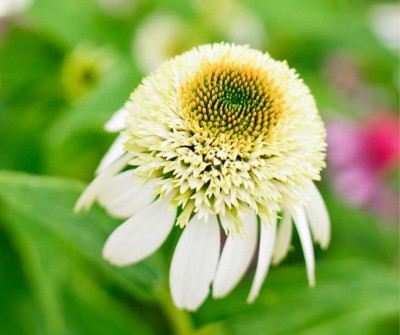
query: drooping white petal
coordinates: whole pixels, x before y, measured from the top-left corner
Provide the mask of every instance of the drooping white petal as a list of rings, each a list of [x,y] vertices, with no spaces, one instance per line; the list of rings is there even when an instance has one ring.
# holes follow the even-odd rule
[[[238,283],[245,273],[251,261],[255,251],[257,243],[257,218],[255,212],[252,212],[243,219],[243,236],[236,236],[230,233],[228,236],[221,255],[213,285],[213,298],[221,298],[229,294]],[[225,217],[221,217],[221,220],[229,220]]]
[[[303,251],[305,259],[306,267],[307,271],[307,275],[310,287],[313,287],[315,284],[315,264],[314,253],[311,235],[304,210],[302,208],[292,209],[292,215],[296,228],[298,232]]]
[[[126,114],[126,110],[123,106],[122,108],[116,111],[105,125],[104,124],[104,129],[109,132],[117,132],[123,130],[126,126],[125,122]]]
[[[165,240],[169,234],[175,221],[176,211],[167,207],[172,197],[168,197],[154,202],[140,211],[115,229],[106,242],[103,251],[103,257],[114,265],[122,266],[135,263],[145,258],[157,250]]]
[[[134,175],[131,170],[129,170],[112,177],[107,185],[99,194],[98,198],[100,203],[112,216],[120,218],[127,218],[135,214],[143,208],[149,205],[155,198],[155,196],[152,192],[155,185],[158,179],[154,179],[146,184],[140,184],[139,178]]]
[[[290,213],[288,210],[284,210],[282,219],[279,226],[277,230],[277,236],[273,253],[273,257],[272,262],[275,265],[280,263],[286,256],[289,250],[291,240],[292,236],[292,222]]]
[[[252,303],[258,295],[269,269],[274,248],[275,241],[276,235],[276,218],[271,222],[267,223],[261,223],[260,232],[260,239],[259,252],[257,266],[255,275],[251,289],[247,301],[248,303]]]
[[[199,219],[197,213],[184,229],[176,248],[173,257],[170,270],[170,285],[172,297],[177,306],[192,311],[196,310],[206,299],[210,289],[210,285],[214,277],[218,261],[220,249],[220,236],[219,225],[215,216],[210,216],[209,222]]]
[[[308,202],[305,208],[306,213],[308,218],[311,231],[315,241],[319,243],[324,250],[328,247],[330,241],[331,231],[329,215],[327,210],[323,199],[319,191],[313,182],[312,185],[305,189],[306,195],[308,199]]]
[[[107,152],[103,157],[96,171],[96,174],[99,174],[101,172],[114,161],[123,155],[125,151],[123,144],[122,136],[118,136],[116,140],[113,143]]]
[[[126,154],[121,157],[112,163],[99,174],[87,187],[81,195],[78,200],[74,208],[74,212],[78,212],[84,209],[89,209],[101,191],[107,186],[110,179],[112,177],[124,168],[132,158],[132,154]]]

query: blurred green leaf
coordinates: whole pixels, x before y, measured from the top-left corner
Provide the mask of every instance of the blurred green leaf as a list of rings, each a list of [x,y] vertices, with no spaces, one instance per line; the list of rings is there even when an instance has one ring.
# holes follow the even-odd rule
[[[138,298],[148,300],[155,300],[154,293],[166,280],[162,260],[155,255],[137,265],[120,269],[115,268],[102,259],[102,247],[107,237],[120,222],[112,219],[99,208],[93,208],[89,213],[73,214],[73,208],[74,204],[83,189],[83,185],[75,181],[44,177],[36,177],[18,173],[2,172],[0,176],[0,201],[4,207],[3,211],[7,217],[6,229],[12,231],[17,230],[29,236],[28,230],[41,230],[34,236],[40,238],[41,234],[45,234],[47,238],[43,238],[43,244],[50,244],[44,251],[51,253],[53,247],[61,243],[93,264],[108,278],[112,280]],[[52,241],[58,241],[54,245]]]
[[[399,246],[397,238],[397,231],[398,227],[391,225],[363,209],[351,207],[347,205],[336,195],[332,191],[325,187],[323,190],[323,196],[329,212],[332,226],[332,242],[329,248],[326,252],[321,253],[321,256],[332,259],[346,259],[353,258],[371,260],[382,263],[386,263],[389,266],[395,266],[399,251]]]
[[[319,334],[363,334],[367,335],[392,334],[397,334],[399,309],[397,292],[399,288],[397,275],[395,270],[375,263],[361,260],[345,260],[341,261],[321,261],[317,263],[317,285],[313,290],[307,287],[304,267],[297,265],[280,267],[272,270],[267,279],[260,296],[253,305],[246,305],[245,301],[249,290],[249,281],[241,286],[225,299],[218,301],[209,300],[195,316],[197,321],[200,325],[216,322],[204,328],[208,329],[218,331],[222,334],[269,334],[273,335],[300,334],[304,335]]]
[[[88,42],[107,43],[114,45],[123,46],[127,44],[129,33],[129,26],[118,20],[105,16],[100,12],[99,7],[95,1],[86,1],[74,0],[55,2],[51,0],[36,0],[27,13],[28,18],[33,21],[37,27],[53,37],[57,41],[67,46],[73,46],[82,41]]]
[[[63,105],[59,84],[59,69],[62,59],[62,52],[45,38],[36,32],[17,27],[11,25],[8,37],[0,46],[0,125],[0,141],[2,145],[2,158],[0,162],[0,169],[12,169],[23,170],[36,173],[43,170],[44,155],[41,135],[49,126],[58,115]],[[29,57],[22,51],[29,50]]]
[[[4,307],[0,315],[1,334],[10,335],[35,334],[34,330],[37,324],[37,304],[32,297],[31,291],[27,281],[21,268],[21,261],[6,235],[3,231],[0,231],[0,276],[1,280],[0,293],[0,300]]]
[[[149,327],[139,318],[134,310],[130,310],[113,297],[96,282],[87,264],[82,264],[72,252],[67,252],[67,247],[48,231],[38,224],[27,225],[28,218],[13,215],[13,225],[11,235],[18,247],[27,277],[31,286],[36,303],[36,326],[32,333],[37,334],[105,334],[115,333],[122,334],[130,334],[136,329],[145,334],[151,334]]]

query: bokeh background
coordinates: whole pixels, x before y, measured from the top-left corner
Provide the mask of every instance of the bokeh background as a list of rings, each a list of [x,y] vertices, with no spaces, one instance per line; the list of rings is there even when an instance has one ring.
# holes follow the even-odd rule
[[[397,2],[328,0],[247,0],[164,0],[0,0],[0,303],[0,333],[9,335],[118,334],[300,334],[304,335],[347,334],[399,334],[399,257],[398,240],[399,198],[399,6]],[[258,300],[250,306],[245,302],[252,278],[252,271],[233,293],[223,300],[209,300],[195,313],[189,314],[173,308],[168,293],[167,271],[174,245],[179,234],[178,228],[157,253],[139,264],[121,269],[114,268],[101,259],[101,248],[107,236],[119,222],[110,218],[97,205],[89,213],[74,215],[71,209],[84,186],[92,177],[98,163],[115,136],[104,131],[103,125],[124,103],[143,77],[154,69],[164,60],[200,44],[221,41],[249,44],[296,68],[313,92],[328,129],[328,165],[318,186],[325,198],[332,222],[332,242],[328,250],[322,252],[316,245],[317,287],[308,288],[300,245],[295,235],[291,253],[281,266],[272,268]]]

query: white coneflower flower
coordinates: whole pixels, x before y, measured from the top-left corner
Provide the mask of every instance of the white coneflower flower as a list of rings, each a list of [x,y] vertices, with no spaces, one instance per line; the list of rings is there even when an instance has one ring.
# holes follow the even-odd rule
[[[109,130],[125,129],[100,164],[98,174],[79,199],[76,209],[88,208],[96,198],[112,216],[128,219],[111,234],[104,248],[104,257],[112,263],[121,266],[135,263],[153,253],[164,241],[176,223],[183,231],[173,256],[170,272],[170,286],[173,299],[178,307],[195,311],[207,297],[212,283],[214,298],[224,297],[234,288],[245,273],[259,244],[258,261],[248,301],[252,302],[257,297],[270,265],[281,261],[288,252],[292,233],[292,218],[298,232],[304,253],[309,283],[314,286],[314,259],[312,238],[326,248],[330,238],[330,226],[326,208],[313,180],[319,180],[325,157],[325,130],[309,90],[295,72],[284,62],[275,61],[268,55],[244,46],[213,44],[196,48],[165,63],[142,83],[132,94],[127,105],[106,125]],[[228,237],[220,255],[220,227]]]
[[[400,48],[400,8],[399,3],[385,3],[381,4],[379,3],[372,7],[371,14],[371,22],[372,28],[374,32],[380,39],[383,44],[388,48],[394,50],[392,51],[398,52]]]
[[[0,3],[0,19],[7,18],[17,15],[23,12],[30,6],[33,1],[34,0],[1,0]]]
[[[132,54],[133,58],[144,72],[151,72],[158,67],[166,60],[182,52],[184,47],[190,44],[190,36],[193,36],[188,25],[179,17],[171,14],[163,13],[154,13],[146,18],[135,33],[132,45]]]
[[[205,18],[207,23],[213,31],[223,36],[227,41],[239,44],[248,44],[254,48],[261,48],[266,40],[266,29],[257,15],[250,10],[243,2],[235,0],[222,0],[218,1],[208,0],[199,0],[194,2],[196,8],[201,16]]]

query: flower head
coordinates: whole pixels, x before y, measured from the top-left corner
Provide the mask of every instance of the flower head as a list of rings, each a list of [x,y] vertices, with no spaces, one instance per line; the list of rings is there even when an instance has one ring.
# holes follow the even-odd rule
[[[172,296],[177,306],[191,310],[197,309],[207,296],[213,281],[213,297],[223,297],[232,290],[244,274],[255,252],[259,236],[259,255],[255,278],[248,301],[253,301],[258,294],[271,262],[277,263],[283,259],[289,249],[292,230],[291,221],[293,217],[303,246],[310,284],[314,285],[314,260],[310,228],[315,240],[324,247],[328,246],[330,233],[328,216],[322,199],[312,181],[319,180],[325,157],[325,130],[309,90],[294,71],[288,68],[286,63],[273,60],[269,55],[245,47],[226,44],[213,44],[196,48],[165,63],[141,83],[124,107],[106,127],[115,129],[122,117],[125,121],[121,135],[101,163],[98,175],[77,202],[77,209],[89,207],[96,198],[113,216],[129,218],[109,237],[104,249],[104,257],[116,265],[126,265],[139,261],[156,250],[168,235],[175,223],[184,229],[175,251],[170,269],[170,283]],[[220,225],[228,237],[220,256]],[[117,174],[128,166],[128,171]]]
[[[111,67],[113,63],[113,58],[112,51],[107,48],[94,48],[93,46],[86,44],[82,44],[77,47],[66,57],[61,70],[61,82],[66,96],[70,101],[75,101],[86,95],[88,93],[96,86]]]

